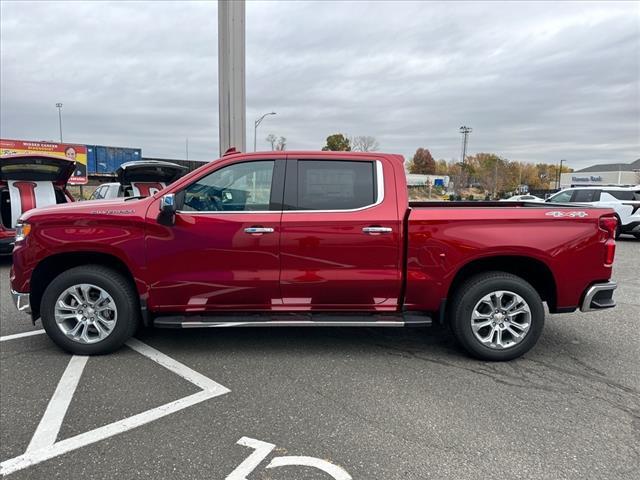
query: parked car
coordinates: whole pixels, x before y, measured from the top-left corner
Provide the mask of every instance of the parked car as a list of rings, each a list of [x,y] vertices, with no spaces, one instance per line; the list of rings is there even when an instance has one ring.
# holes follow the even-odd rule
[[[622,234],[631,234],[640,240],[640,186],[630,187],[599,187],[575,187],[566,189],[559,192],[550,197],[546,201],[552,203],[579,203],[594,206],[598,206],[612,208],[615,212],[618,223],[616,231],[616,239]]]
[[[505,199],[500,200],[503,201],[517,201],[519,202],[523,201],[532,202],[544,202],[544,199],[541,198],[533,195],[516,195]]]
[[[105,183],[99,186],[92,194],[89,200],[110,199],[121,197],[138,196],[149,196],[163,189],[168,184],[176,180],[185,174],[187,170],[186,167],[170,162],[151,160],[140,160],[142,161],[127,162],[122,164],[116,171],[117,182]]]
[[[189,174],[167,187],[162,195],[80,203],[62,208],[36,209],[21,216],[11,275],[12,294],[17,308],[41,320],[50,338],[63,349],[82,355],[108,353],[123,344],[139,324],[177,328],[247,326],[401,326],[449,322],[459,343],[471,354],[486,360],[513,360],[535,346],[545,323],[544,301],[552,314],[613,308],[615,283],[610,281],[615,250],[614,234],[617,223],[613,209],[582,206],[497,202],[409,202],[402,156],[359,152],[270,152],[228,155]]]
[[[21,154],[13,154],[0,157],[0,254],[8,254],[12,252],[15,239],[15,227],[20,215],[33,208],[73,202],[73,198],[66,188],[67,181],[74,172],[75,162],[67,159],[47,155]]]

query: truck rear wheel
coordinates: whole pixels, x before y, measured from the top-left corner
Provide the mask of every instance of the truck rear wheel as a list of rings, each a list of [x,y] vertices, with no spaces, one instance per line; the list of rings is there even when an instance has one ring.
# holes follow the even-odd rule
[[[517,276],[503,272],[489,272],[473,277],[458,288],[452,300],[452,306],[450,310],[450,323],[455,336],[461,345],[472,355],[482,360],[501,361],[514,359],[529,351],[537,342],[543,330],[545,313],[539,294],[529,283]]]
[[[122,346],[126,340],[133,335],[138,325],[140,315],[136,293],[129,281],[116,271],[100,265],[87,265],[73,268],[64,272],[54,279],[46,289],[42,298],[40,311],[43,325],[48,335],[59,347],[74,354],[85,355],[103,354],[111,352]]]

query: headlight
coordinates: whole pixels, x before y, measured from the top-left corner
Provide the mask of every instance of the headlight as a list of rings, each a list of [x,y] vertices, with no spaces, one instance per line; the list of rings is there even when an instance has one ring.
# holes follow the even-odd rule
[[[29,234],[31,230],[31,225],[27,223],[22,222],[18,222],[16,225],[16,234],[15,241],[18,242],[23,241]]]

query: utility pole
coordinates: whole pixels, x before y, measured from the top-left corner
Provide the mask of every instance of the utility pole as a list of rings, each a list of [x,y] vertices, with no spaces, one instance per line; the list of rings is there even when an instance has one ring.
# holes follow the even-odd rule
[[[185,140],[186,155],[186,159],[188,162],[189,158],[189,140],[187,136]]]
[[[556,188],[559,189],[560,189],[561,185],[561,181],[562,167],[563,163],[567,160],[561,158],[559,168],[557,173],[557,177]]]
[[[229,147],[234,147],[240,151],[246,151],[246,92],[245,69],[245,0],[218,0],[218,66],[219,88],[219,147],[221,156]]]
[[[256,151],[257,147],[257,129],[266,116],[271,115],[276,115],[276,112],[271,112],[263,114],[260,118],[259,118],[255,120],[254,125],[254,152]]]
[[[497,197],[497,189],[498,169],[498,161],[497,159],[495,163],[494,182],[494,199],[498,198]]]
[[[459,130],[462,135],[463,133],[462,150],[461,159],[461,163],[465,163],[467,149],[468,141],[468,135],[472,132],[472,128],[470,127],[465,126],[461,126]]]
[[[60,143],[64,142],[63,141],[62,126],[62,121],[61,112],[63,104],[61,103],[56,103],[56,107],[58,108],[59,118],[59,129]]]

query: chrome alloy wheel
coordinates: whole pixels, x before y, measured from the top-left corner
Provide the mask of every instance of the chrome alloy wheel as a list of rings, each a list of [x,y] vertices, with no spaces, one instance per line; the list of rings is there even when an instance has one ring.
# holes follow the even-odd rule
[[[92,344],[103,340],[114,330],[117,320],[117,309],[114,299],[104,289],[92,284],[76,284],[63,291],[56,301],[54,315],[58,327],[67,337],[76,342],[86,344]]]
[[[532,315],[530,307],[520,295],[510,291],[499,290],[489,293],[480,299],[474,307],[471,318],[471,325],[474,336],[484,345],[492,349],[501,350],[511,347],[521,342],[526,336],[530,328]]]

